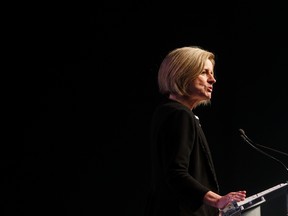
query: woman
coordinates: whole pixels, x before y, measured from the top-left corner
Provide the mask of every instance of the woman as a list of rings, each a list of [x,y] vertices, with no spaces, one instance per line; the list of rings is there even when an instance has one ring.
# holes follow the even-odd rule
[[[199,47],[194,47],[184,47],[173,50],[165,57],[158,71],[158,83],[160,92],[165,96],[165,100],[156,108],[152,121],[151,130],[152,158],[152,164],[153,176],[152,181],[154,188],[152,203],[149,215],[158,216],[215,216],[219,214],[223,208],[233,201],[236,202],[245,200],[246,195],[246,191],[231,192],[223,196],[219,194],[219,188],[213,163],[208,144],[204,133],[200,125],[198,117],[194,115],[193,111],[197,106],[202,105],[209,104],[212,95],[213,87],[216,81],[214,74],[215,58],[214,54]]]

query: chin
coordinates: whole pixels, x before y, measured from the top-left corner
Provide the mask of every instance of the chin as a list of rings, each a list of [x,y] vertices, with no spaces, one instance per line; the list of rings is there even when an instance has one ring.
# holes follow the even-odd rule
[[[209,99],[205,100],[204,100],[199,103],[199,105],[210,105],[211,104],[211,100]]]

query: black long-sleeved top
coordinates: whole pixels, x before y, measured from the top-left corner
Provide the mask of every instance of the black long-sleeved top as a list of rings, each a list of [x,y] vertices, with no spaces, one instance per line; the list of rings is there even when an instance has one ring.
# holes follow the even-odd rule
[[[203,196],[210,190],[218,193],[219,189],[214,168],[212,159],[207,141],[201,127],[198,119],[190,109],[183,105],[175,101],[167,100],[156,109],[153,116],[151,128],[152,173],[152,181],[154,189],[151,206],[151,211],[148,215],[159,216],[214,216],[218,215],[218,209],[203,204]]]

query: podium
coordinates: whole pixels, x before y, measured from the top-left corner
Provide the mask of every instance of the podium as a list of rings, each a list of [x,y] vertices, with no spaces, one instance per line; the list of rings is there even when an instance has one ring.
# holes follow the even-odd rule
[[[288,216],[288,183],[281,183],[268,189],[261,192],[248,197],[243,201],[230,203],[229,205],[222,210],[222,216]]]

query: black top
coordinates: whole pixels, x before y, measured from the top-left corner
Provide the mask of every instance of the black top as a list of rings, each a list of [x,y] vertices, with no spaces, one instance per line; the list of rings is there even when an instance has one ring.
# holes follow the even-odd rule
[[[219,193],[218,185],[212,159],[207,141],[200,125],[198,117],[190,110],[185,106],[175,101],[169,100],[164,100],[166,101],[156,108],[152,119],[151,132],[152,173],[153,195],[151,202],[151,207],[149,215],[158,216],[210,216],[218,215],[218,209],[203,204],[203,196],[210,190]]]

